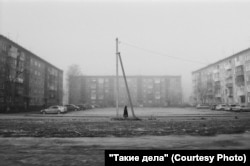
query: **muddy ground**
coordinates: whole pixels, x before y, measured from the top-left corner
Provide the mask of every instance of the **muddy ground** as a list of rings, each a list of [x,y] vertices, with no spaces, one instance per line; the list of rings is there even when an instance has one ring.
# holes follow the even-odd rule
[[[55,166],[64,165],[104,165],[104,150],[107,149],[200,149],[250,149],[250,113],[239,113],[217,112],[213,114],[213,112],[192,110],[189,114],[184,115],[180,112],[171,110],[169,114],[165,114],[161,109],[161,116],[152,116],[152,113],[146,112],[139,121],[123,120],[119,121],[113,119],[107,115],[103,116],[99,115],[98,112],[73,112],[68,114],[58,115],[23,114],[11,115],[0,115],[0,157],[1,165],[26,165],[51,165]]]
[[[0,136],[3,137],[132,137],[152,135],[156,136],[177,135],[209,136],[213,136],[219,134],[223,134],[244,133],[250,131],[250,123],[249,119],[244,119],[232,117],[224,119],[200,117],[195,119],[194,118],[190,120],[158,119],[151,120],[145,119],[138,121],[124,120],[120,121],[114,120],[92,120],[92,121],[81,119],[16,119],[0,120]]]

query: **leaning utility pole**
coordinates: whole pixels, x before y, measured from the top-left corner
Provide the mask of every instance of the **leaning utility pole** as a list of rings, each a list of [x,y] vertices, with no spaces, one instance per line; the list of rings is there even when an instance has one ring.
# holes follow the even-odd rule
[[[125,83],[128,96],[131,109],[132,115],[134,119],[137,119],[136,115],[135,117],[132,101],[131,96],[130,94],[128,85],[126,77],[124,68],[121,57],[120,53],[118,53],[119,58],[122,70]]]
[[[116,38],[116,117],[120,116],[119,115],[118,111],[119,113],[119,83],[118,68],[118,53],[119,55],[118,48],[118,38]]]

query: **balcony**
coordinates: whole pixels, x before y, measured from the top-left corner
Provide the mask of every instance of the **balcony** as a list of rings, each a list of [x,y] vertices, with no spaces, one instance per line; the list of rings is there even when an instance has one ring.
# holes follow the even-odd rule
[[[250,85],[247,85],[247,92],[250,92]]]
[[[212,89],[208,89],[207,94],[207,96],[213,96],[213,90]]]
[[[233,74],[232,70],[227,70],[226,74],[225,75],[226,78],[229,78],[233,76]]]
[[[221,98],[221,93],[216,93],[215,96],[217,98]]]
[[[239,65],[241,66],[237,66],[235,70],[235,72],[236,76],[243,75],[244,75],[244,69],[243,65]]]
[[[212,90],[213,86],[213,83],[211,82],[207,82],[207,88],[211,88]]]
[[[226,87],[229,87],[227,88],[232,87],[233,87],[233,83],[229,83],[231,82],[227,83],[226,82]]]
[[[232,65],[230,64],[226,64],[225,66],[225,70],[228,70],[232,69]]]
[[[233,85],[233,79],[232,78],[228,78],[227,80],[226,78],[226,87],[232,87]]]
[[[240,70],[236,71],[236,76],[244,75],[244,71],[243,70]]]
[[[215,74],[219,72],[219,71],[220,70],[216,69],[214,70],[213,71],[214,75]]]
[[[244,87],[240,87],[236,89],[238,90],[236,92],[237,96],[243,96],[245,93],[244,94],[245,90],[244,92],[245,88]]]
[[[220,81],[219,77],[214,77],[214,81],[216,82]]]
[[[221,86],[220,81],[218,81],[214,83],[214,89],[217,90],[221,88]]]
[[[243,65],[243,61],[235,61],[235,66],[239,66]]]
[[[246,75],[246,81],[249,86],[250,84],[250,72],[247,72]]]
[[[238,86],[244,86],[245,84],[245,82],[244,75],[240,75],[236,77],[235,80],[235,84]]]
[[[233,97],[233,87],[227,87],[227,89],[225,91],[226,96],[229,97]]]

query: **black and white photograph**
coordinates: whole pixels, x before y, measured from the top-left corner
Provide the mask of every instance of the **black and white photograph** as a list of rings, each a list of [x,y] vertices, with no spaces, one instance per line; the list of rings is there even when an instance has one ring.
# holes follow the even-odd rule
[[[223,156],[220,165],[226,165],[230,162],[235,162],[234,165],[248,165],[250,159],[247,153],[239,153],[250,149],[250,1],[245,0],[54,0],[0,0],[0,166],[83,166],[126,165],[164,165],[170,165],[171,157],[169,150],[177,154],[185,150],[190,151],[190,156],[172,156],[172,165],[184,162],[193,162],[190,165],[215,164],[202,153],[235,152],[233,156]],[[139,158],[140,152],[149,154]],[[154,152],[164,152],[158,156]],[[139,156],[133,156],[137,151]]]

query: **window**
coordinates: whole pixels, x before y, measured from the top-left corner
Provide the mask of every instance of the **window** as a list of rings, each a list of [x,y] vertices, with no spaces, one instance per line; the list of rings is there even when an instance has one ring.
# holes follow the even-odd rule
[[[4,89],[4,83],[0,83],[0,89]]]
[[[248,55],[246,55],[246,61],[249,61],[250,59],[250,54]]]
[[[94,100],[96,99],[96,91],[91,91],[91,99]]]
[[[250,71],[250,63],[247,63],[246,66],[246,71]]]
[[[102,94],[98,94],[98,98],[101,100],[105,99],[104,98],[104,95]]]
[[[247,81],[250,81],[250,75],[246,75],[247,79]]]
[[[239,61],[239,57],[238,55],[235,59],[236,63],[237,62]]]
[[[5,43],[4,42],[0,42],[0,50],[2,50],[6,52],[7,52],[7,47]]]
[[[103,84],[104,83],[104,79],[101,78],[98,80],[99,84]]]

